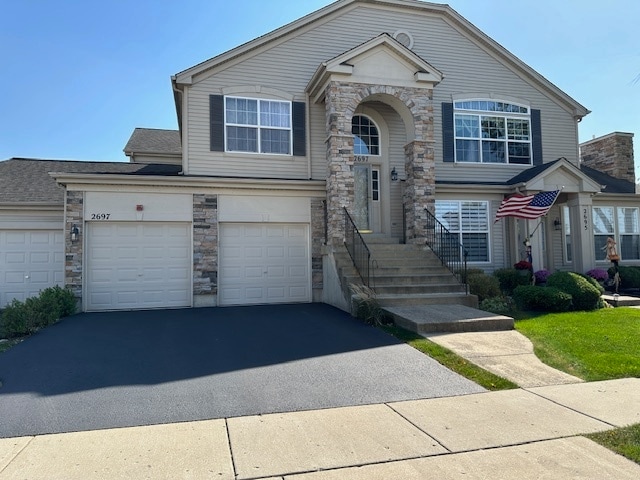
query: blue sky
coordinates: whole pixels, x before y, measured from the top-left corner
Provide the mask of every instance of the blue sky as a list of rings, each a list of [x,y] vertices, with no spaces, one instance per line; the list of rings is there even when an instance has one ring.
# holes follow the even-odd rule
[[[331,3],[327,0],[184,0],[180,2],[141,0],[3,0],[0,21],[0,59],[2,63],[0,123],[0,160],[12,157],[126,161],[122,149],[135,127],[177,129],[170,76]],[[615,131],[635,133],[636,175],[640,176],[640,50],[639,20],[640,4],[637,0],[524,0],[516,3],[511,0],[448,0],[453,9],[593,112],[580,123],[580,142]]]

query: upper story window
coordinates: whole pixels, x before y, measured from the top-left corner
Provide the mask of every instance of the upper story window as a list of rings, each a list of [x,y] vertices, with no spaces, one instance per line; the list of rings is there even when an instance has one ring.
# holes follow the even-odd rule
[[[291,102],[237,97],[225,97],[225,109],[226,151],[233,152],[247,152],[273,154],[290,155],[292,151],[292,127]]]
[[[532,161],[531,111],[527,106],[492,100],[464,100],[454,102],[455,162],[484,163],[502,163],[530,165]]]
[[[355,115],[352,119],[352,133],[354,136],[354,155],[359,155],[363,156],[376,155],[380,155],[380,139],[378,130],[376,126],[368,117],[361,115]]]

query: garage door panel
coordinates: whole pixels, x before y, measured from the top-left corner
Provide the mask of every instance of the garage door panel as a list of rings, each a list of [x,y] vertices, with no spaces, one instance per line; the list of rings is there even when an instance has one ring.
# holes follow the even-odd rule
[[[309,230],[308,225],[281,224],[228,224],[224,223],[220,225],[219,274],[219,305],[226,305],[268,303],[305,302],[311,301]]]
[[[26,254],[24,253],[10,252],[12,253],[6,253],[5,258],[5,263],[8,264],[24,264],[26,260]]]
[[[0,308],[15,299],[22,301],[31,296],[39,295],[40,290],[57,285],[63,286],[64,252],[63,235],[59,231],[49,230],[28,231],[0,230]]]
[[[149,224],[141,222],[133,222],[129,224],[119,223],[92,223],[88,224],[87,305],[87,310],[106,310],[152,308],[176,306],[191,306],[191,266],[190,229],[188,224]],[[94,230],[101,232],[97,238],[93,236]],[[107,249],[102,245],[108,242],[111,246]]]

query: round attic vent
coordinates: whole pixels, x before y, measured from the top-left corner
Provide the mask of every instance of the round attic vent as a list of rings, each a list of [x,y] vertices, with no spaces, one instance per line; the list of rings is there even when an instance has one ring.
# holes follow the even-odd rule
[[[409,32],[405,30],[398,30],[393,34],[393,38],[394,38],[400,43],[406,47],[410,49],[413,47],[413,38]]]

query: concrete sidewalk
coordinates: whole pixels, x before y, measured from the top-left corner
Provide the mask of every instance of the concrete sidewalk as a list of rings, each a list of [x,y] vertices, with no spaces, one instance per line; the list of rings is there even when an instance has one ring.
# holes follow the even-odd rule
[[[601,382],[570,384],[474,394],[463,396],[195,422],[4,439],[0,439],[0,479],[207,479],[283,479],[287,480],[352,479],[507,479],[640,479],[640,466],[578,435],[640,422],[640,378]]]

